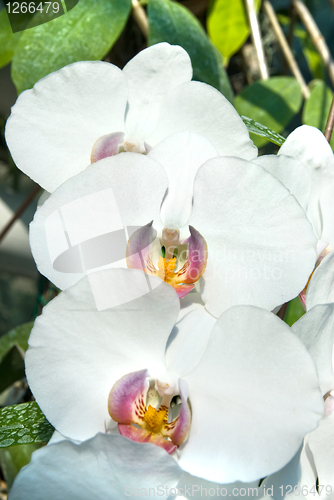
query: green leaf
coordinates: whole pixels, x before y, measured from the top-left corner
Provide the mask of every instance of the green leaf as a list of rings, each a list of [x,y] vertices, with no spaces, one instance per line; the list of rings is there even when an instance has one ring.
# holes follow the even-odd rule
[[[32,443],[32,444],[13,446],[8,448],[4,448],[0,449],[0,462],[1,468],[5,478],[8,488],[10,489],[14,481],[16,476],[22,467],[26,465],[30,462],[32,453],[44,445],[40,443]]]
[[[304,310],[300,301],[299,297],[294,298],[296,299],[291,300],[288,304],[287,309],[284,320],[289,326],[291,326],[297,321],[305,314],[305,310]]]
[[[300,85],[295,78],[278,76],[265,80],[258,81],[244,89],[235,99],[235,106],[239,114],[246,116],[262,124],[275,132],[280,133],[300,109],[302,102],[302,95]],[[266,143],[266,139],[254,139],[255,144],[259,147]]]
[[[167,42],[173,45],[179,45],[187,51],[191,59],[193,70],[193,79],[209,84],[222,92],[229,100],[233,100],[233,92],[224,68],[223,68],[221,56],[217,55],[217,51],[208,38],[203,28],[199,22],[188,9],[177,3],[169,0],[150,0],[148,6],[149,32],[148,43],[151,45],[162,42]]]
[[[45,24],[37,25],[43,22],[45,14],[36,14],[33,19],[34,28],[24,31],[18,43],[12,65],[12,77],[19,93],[26,89],[30,88],[40,79],[50,73],[76,61],[87,60],[99,60],[105,56],[119,36],[125,24],[131,8],[131,0],[82,0],[66,14]]]
[[[25,371],[24,360],[22,353],[17,347],[18,346],[13,346],[3,358],[0,363],[0,393],[2,392],[18,380],[22,379],[25,375]]]
[[[8,64],[11,60],[14,54],[17,45],[22,33],[13,33],[10,25],[6,9],[2,9],[0,12],[0,68]]]
[[[12,348],[12,347],[17,345],[24,351],[26,351],[28,347],[28,339],[32,328],[34,323],[32,322],[28,322],[17,327],[11,330],[0,338],[0,362]]]
[[[210,38],[226,59],[231,56],[245,43],[250,31],[247,16],[244,4],[244,0],[213,0],[210,5],[207,21],[207,27]],[[255,0],[256,9],[259,11],[261,0]]]
[[[21,404],[7,407],[0,409],[0,448],[4,448],[21,444],[36,443],[41,443],[49,441],[54,431],[53,427],[47,420],[36,402],[29,402]]]
[[[249,132],[255,135],[266,138],[269,141],[279,146],[281,146],[285,141],[284,137],[265,126],[245,116],[241,116],[241,117],[247,128]]]
[[[328,117],[333,96],[333,94],[329,87],[321,80],[316,80],[310,83],[310,97],[306,102],[303,110],[302,121],[305,124],[315,127],[324,132]],[[334,149],[334,137],[333,134],[330,143],[332,148]]]

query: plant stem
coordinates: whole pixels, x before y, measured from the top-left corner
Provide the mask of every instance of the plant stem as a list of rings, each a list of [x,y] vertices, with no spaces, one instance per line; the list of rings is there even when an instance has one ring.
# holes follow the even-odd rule
[[[133,16],[145,38],[148,38],[149,26],[148,19],[146,13],[144,9],[140,4],[138,0],[132,0],[132,10]]]
[[[328,118],[325,129],[324,135],[328,142],[330,142],[333,130],[334,122],[334,96],[333,94],[333,99],[332,101],[330,110]]]
[[[331,81],[334,86],[334,62],[324,38],[314,20],[311,14],[305,5],[301,0],[293,0],[293,5],[295,8],[297,13],[304,25],[310,36],[313,43],[320,55],[325,66],[327,70]]]
[[[263,7],[271,23],[277,38],[287,62],[290,69],[293,75],[301,85],[302,92],[306,100],[310,96],[310,92],[308,87],[300,71],[296,61],[290,48],[288,44],[282,29],[278,21],[274,10],[269,0],[264,0]]]
[[[248,16],[252,38],[256,52],[259,65],[260,74],[262,79],[266,80],[269,78],[269,74],[264,53],[263,48],[261,37],[260,30],[255,8],[254,0],[245,0],[245,4]]]
[[[34,188],[26,198],[21,205],[16,211],[13,216],[7,224],[0,233],[0,243],[4,238],[5,236],[11,228],[16,221],[23,213],[28,207],[34,198],[41,189],[42,188],[38,185],[37,184]]]

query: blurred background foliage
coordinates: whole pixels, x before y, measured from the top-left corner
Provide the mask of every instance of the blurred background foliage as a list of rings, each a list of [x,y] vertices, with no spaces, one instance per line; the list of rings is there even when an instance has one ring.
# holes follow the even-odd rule
[[[276,152],[284,137],[301,124],[313,125],[324,131],[333,95],[334,65],[331,56],[334,52],[334,0],[306,0],[300,8],[300,0],[142,0],[82,0],[75,2],[68,12],[55,18],[51,13],[36,13],[27,18],[18,19],[13,33],[3,0],[0,0],[0,336],[0,407],[32,401],[24,376],[24,354],[33,320],[47,302],[57,294],[57,290],[43,277],[38,274],[29,250],[28,227],[36,207],[38,195],[35,184],[17,169],[12,161],[4,139],[5,123],[18,94],[34,85],[40,78],[72,62],[83,60],[102,60],[115,64],[121,68],[141,50],[150,45],[164,41],[182,46],[190,55],[194,71],[194,79],[210,84],[223,93],[245,119],[254,141],[260,149],[260,154]],[[28,462],[32,450],[41,444],[23,443],[13,440],[11,451],[1,452],[0,500],[6,498],[6,481],[10,484],[21,466]],[[296,298],[287,307],[285,319],[291,326],[304,312]],[[3,230],[25,200],[27,207],[4,235]],[[8,439],[0,425],[0,450],[8,444]],[[260,42],[255,40],[257,27],[248,20],[253,16],[258,22]],[[293,55],[293,64],[282,48],[285,42]],[[307,7],[310,18],[303,14],[303,6]],[[65,11],[71,2],[61,1]],[[266,131],[266,126],[274,132]]]

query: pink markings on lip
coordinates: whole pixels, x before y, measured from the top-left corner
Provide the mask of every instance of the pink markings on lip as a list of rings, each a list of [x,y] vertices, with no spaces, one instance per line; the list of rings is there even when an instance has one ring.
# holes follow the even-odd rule
[[[147,378],[148,374],[148,370],[147,369],[130,373],[124,376],[116,382],[110,392],[108,400],[108,410],[110,415],[113,420],[119,423],[126,424],[136,423],[142,425],[146,407],[146,398],[149,385]]]
[[[119,151],[119,145],[124,143],[124,132],[115,132],[102,136],[97,140],[93,146],[91,154],[91,163],[93,163],[104,158],[116,155]]]
[[[176,450],[178,446],[171,441],[164,439],[162,435],[153,433],[145,429],[138,428],[131,425],[127,425],[119,424],[118,427],[120,434],[134,441],[143,443],[148,442],[163,448],[170,454]]]
[[[187,402],[188,394],[187,384],[184,380],[180,379],[179,382],[179,388],[181,400],[182,401],[180,415],[176,419],[171,422],[166,424],[165,434],[170,438],[172,442],[179,446],[184,442],[189,432],[190,427],[191,423],[191,412],[189,406]]]

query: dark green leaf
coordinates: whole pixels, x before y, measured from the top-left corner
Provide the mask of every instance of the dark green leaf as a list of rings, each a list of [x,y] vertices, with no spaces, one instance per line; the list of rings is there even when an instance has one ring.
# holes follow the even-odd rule
[[[3,474],[5,479],[7,483],[8,488],[11,488],[12,485],[16,476],[22,467],[26,465],[30,462],[32,453],[44,445],[40,443],[33,443],[24,445],[12,446],[8,448],[4,448],[0,449],[0,463]]]
[[[275,132],[281,132],[299,110],[302,103],[302,95],[300,85],[296,79],[292,77],[282,77],[278,76],[265,80],[258,81],[244,89],[235,99],[235,106],[239,114],[246,116],[264,125]],[[266,139],[255,139],[254,142],[259,147],[266,143]]]
[[[31,87],[41,78],[54,71],[74,62],[84,60],[97,60],[103,58],[118,38],[125,24],[131,8],[131,0],[82,0],[71,10],[67,14],[45,24],[37,25],[41,23],[43,14],[34,15],[33,21],[35,28],[26,30],[22,35],[17,46],[13,59],[12,72],[12,77],[19,93],[26,89]]]
[[[28,347],[28,340],[31,330],[33,326],[33,322],[29,322],[19,326],[11,330],[0,338],[0,362],[9,351],[12,347],[16,345],[20,347],[24,351],[26,351]]]
[[[328,117],[333,96],[333,94],[329,87],[321,80],[316,80],[311,83],[310,88],[311,92],[309,98],[306,102],[303,111],[302,120],[304,124],[315,127],[324,132]],[[330,143],[333,149],[334,147],[334,137],[333,134]]]
[[[241,116],[241,117],[247,128],[249,132],[255,135],[266,138],[269,141],[277,145],[281,146],[285,141],[284,137],[265,126],[245,116]]]
[[[161,42],[167,42],[173,45],[179,45],[187,51],[191,59],[193,68],[193,79],[204,82],[220,90],[229,100],[233,100],[233,93],[227,76],[222,64],[221,56],[219,59],[216,50],[208,38],[204,30],[197,19],[191,14],[189,10],[177,3],[169,0],[150,0],[148,5],[149,31],[149,46]]]
[[[14,54],[16,47],[21,36],[21,33],[13,33],[10,25],[6,9],[2,9],[0,12],[0,68],[8,64],[11,60]]]
[[[216,0],[211,2],[207,22],[207,27],[210,38],[220,51],[224,57],[228,58],[234,54],[245,42],[249,34],[249,25],[243,0]],[[255,0],[257,11],[260,8],[261,0]]]
[[[0,410],[0,448],[4,448],[21,444],[48,442],[54,432],[54,428],[52,426],[47,420],[36,402],[30,402],[12,406],[8,406]]]
[[[22,379],[25,375],[24,359],[18,347],[14,345],[7,353],[2,359],[0,363],[0,393],[6,389],[18,380]]]

